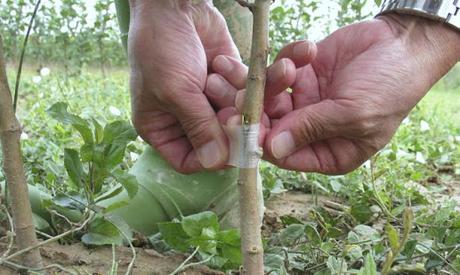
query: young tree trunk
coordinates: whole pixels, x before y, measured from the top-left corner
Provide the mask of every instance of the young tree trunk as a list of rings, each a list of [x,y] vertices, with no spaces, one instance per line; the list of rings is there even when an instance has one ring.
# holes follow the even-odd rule
[[[268,51],[268,35],[269,9],[271,0],[256,0],[254,4],[250,4],[244,1],[238,1],[243,5],[248,6],[253,13],[253,31],[251,52],[248,77],[246,97],[244,101],[243,118],[243,147],[252,151],[246,153],[247,162],[251,164],[246,167],[240,168],[239,181],[240,203],[240,218],[242,249],[244,274],[257,275],[264,275],[263,250],[261,234],[261,221],[259,215],[259,200],[257,188],[258,166],[258,162],[260,155],[258,143],[258,132],[260,120],[263,109],[263,102],[266,77],[266,71]],[[257,134],[254,136],[244,134],[254,130]],[[251,158],[256,158],[256,164],[252,163]]]
[[[19,250],[38,244],[36,237],[32,216],[32,212],[29,200],[26,180],[24,170],[20,145],[21,127],[14,113],[11,93],[8,84],[3,53],[2,39],[0,35],[0,134],[3,156],[3,164],[4,172],[10,196],[17,246]],[[23,260],[23,265],[29,267],[42,267],[41,257],[38,249],[34,249],[24,255]]]

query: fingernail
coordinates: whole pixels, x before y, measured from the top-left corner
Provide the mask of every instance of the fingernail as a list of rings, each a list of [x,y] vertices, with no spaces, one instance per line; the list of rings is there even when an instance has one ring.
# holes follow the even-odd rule
[[[200,162],[204,168],[211,168],[216,166],[220,160],[220,149],[218,144],[217,141],[213,140],[213,141],[207,143],[198,149],[197,152],[198,158]]]
[[[295,145],[294,140],[290,132],[286,131],[282,132],[273,139],[271,143],[271,148],[273,155],[276,159],[281,159],[291,154],[295,149]]]
[[[226,89],[223,86],[220,78],[216,75],[210,75],[208,79],[208,88],[207,90],[212,96],[216,98],[220,98],[224,97],[226,93]]]
[[[227,120],[227,126],[237,126],[241,124],[241,116],[239,115],[235,115],[231,117]]]
[[[215,69],[220,73],[225,73],[230,71],[233,69],[233,65],[232,64],[226,57],[222,56],[218,56],[215,60],[214,63]]]
[[[294,57],[298,58],[307,57],[309,54],[310,49],[310,45],[308,41],[303,41],[294,46],[294,47],[293,51]]]

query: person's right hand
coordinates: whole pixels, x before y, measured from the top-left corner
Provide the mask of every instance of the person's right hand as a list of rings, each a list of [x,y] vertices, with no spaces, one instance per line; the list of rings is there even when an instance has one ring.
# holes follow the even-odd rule
[[[271,129],[265,139],[264,158],[285,169],[330,174],[340,174],[348,172],[356,168],[387,144],[403,119],[434,83],[446,73],[460,58],[460,36],[445,26],[422,19],[408,17],[386,16],[379,19],[348,26],[334,33],[318,44],[318,54],[312,64],[297,69],[291,100],[293,110],[270,117]],[[286,92],[282,89],[266,91],[269,99]],[[231,83],[234,76],[225,74],[224,78]],[[285,75],[284,79],[292,79],[291,75]],[[280,77],[271,75],[267,79]]]
[[[218,55],[226,55],[238,59],[239,54],[231,38],[224,19],[209,0],[204,0],[198,4],[180,0],[130,0],[131,19],[128,44],[128,50],[131,68],[131,85],[133,117],[133,123],[140,136],[153,147],[179,172],[190,173],[208,169],[218,169],[224,167],[228,158],[227,138],[221,127],[214,110],[203,93],[211,61]]]

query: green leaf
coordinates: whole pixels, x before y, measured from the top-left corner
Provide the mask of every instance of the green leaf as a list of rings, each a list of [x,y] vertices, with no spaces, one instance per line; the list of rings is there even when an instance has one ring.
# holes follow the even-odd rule
[[[285,216],[281,216],[280,219],[283,224],[284,225],[289,226],[287,225],[296,224],[302,224],[302,222],[298,219],[294,217],[287,215],[283,215]]]
[[[136,177],[135,176],[122,171],[123,170],[117,170],[113,172],[113,175],[117,181],[118,182],[120,183],[127,192],[130,199],[131,198],[132,199],[137,194],[138,190],[138,182]]]
[[[391,249],[395,255],[399,253],[398,252],[400,247],[400,241],[399,234],[395,228],[391,224],[387,223],[385,227],[386,232],[387,234]]]
[[[52,201],[52,206],[56,206],[61,208],[62,209],[66,209],[83,211],[87,205],[88,203],[86,199],[83,195],[77,193],[71,192],[68,194],[58,194],[52,198],[51,203]]]
[[[194,237],[202,236],[201,235],[203,228],[210,228],[217,232],[219,231],[219,226],[218,219],[215,213],[208,211],[184,217],[181,224],[183,229],[189,236]]]
[[[117,195],[122,192],[124,188],[121,186],[118,187],[113,189],[112,189],[96,198],[95,201],[96,203],[113,197]]]
[[[358,203],[351,206],[351,215],[360,223],[365,223],[369,221],[369,220],[373,215],[373,213],[368,205],[364,203]]]
[[[241,265],[242,261],[242,257],[241,250],[240,246],[224,245],[221,248],[222,253],[222,257],[228,259],[231,264],[230,268],[235,269],[236,269]]]
[[[377,275],[377,269],[375,261],[370,252],[366,256],[364,266],[357,274],[358,275]]]
[[[291,224],[286,228],[281,231],[280,236],[280,241],[283,246],[291,246],[299,239],[305,235],[304,228],[305,230],[305,226],[301,224]]]
[[[118,201],[113,203],[109,205],[103,209],[103,213],[108,213],[115,210],[125,206],[129,205],[129,201],[123,200],[125,201]]]
[[[74,184],[74,185],[79,191],[83,186],[85,173],[84,173],[82,165],[78,151],[77,151],[73,149],[66,148],[64,151],[64,165],[69,176],[69,177]]]
[[[240,234],[239,230],[235,229],[231,229],[229,230],[217,232],[217,239],[218,241],[227,245],[232,245],[240,247],[241,237],[240,239]]]
[[[305,227],[305,233],[308,239],[312,244],[316,245],[320,245],[322,241],[321,237],[317,230],[315,225],[313,224],[306,224]]]
[[[329,256],[329,257],[326,263],[327,266],[333,275],[335,274],[339,275],[340,274],[346,274],[347,270],[348,269],[347,264],[344,259],[337,259],[337,258],[333,256]]]
[[[105,144],[110,144],[115,143],[126,144],[131,141],[135,140],[137,136],[136,132],[132,125],[125,121],[117,121],[107,124],[104,129],[103,140],[102,142]]]
[[[375,4],[378,6],[380,6],[382,1],[383,0],[374,0]]]
[[[66,125],[70,125],[76,129],[80,134],[83,138],[84,142],[89,144],[93,143],[93,135],[90,126],[88,122],[77,115],[71,114],[67,111],[68,105],[62,102],[58,102],[51,106],[47,111],[49,115],[58,121]]]
[[[165,222],[163,223],[158,223],[158,227],[161,234],[166,243],[173,248],[180,251],[185,252],[189,247],[188,240],[189,242],[189,237],[182,227],[181,223],[175,222]]]
[[[96,143],[98,143],[102,142],[104,134],[104,130],[103,128],[97,120],[93,118],[92,120],[94,127],[94,134]]]
[[[84,244],[91,245],[107,245],[112,244],[123,245],[123,237],[117,227],[110,222],[106,219],[102,217],[97,217],[91,222],[87,233],[82,236],[81,240]]]
[[[107,169],[111,169],[118,165],[118,164],[122,163],[124,155],[126,148],[126,144],[114,143],[112,144],[106,145],[104,148],[102,161],[98,163],[101,164],[99,165],[106,167]]]

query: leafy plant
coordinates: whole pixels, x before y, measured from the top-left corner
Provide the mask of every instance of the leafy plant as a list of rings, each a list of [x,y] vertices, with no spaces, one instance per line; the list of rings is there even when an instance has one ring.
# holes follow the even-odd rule
[[[112,204],[101,210],[96,204],[101,201],[111,198],[125,190],[130,198],[134,197],[138,190],[137,178],[123,170],[122,162],[128,143],[136,139],[137,135],[134,129],[127,121],[116,121],[109,123],[103,127],[96,119],[86,120],[77,115],[69,113],[67,104],[59,102],[48,108],[48,113],[56,120],[75,129],[81,136],[83,143],[79,149],[69,148],[64,148],[64,165],[69,178],[69,192],[59,194],[47,203],[49,208],[64,211],[68,209],[79,211],[83,215],[88,209],[98,214],[89,227],[89,232],[82,237],[82,241],[89,244],[101,244],[120,243],[121,237],[117,228],[121,228],[125,231],[130,230],[124,222],[120,220],[105,214],[128,203],[123,200]]]
[[[159,229],[162,236],[168,245],[179,251],[186,252],[192,247],[197,249],[201,258],[205,260],[210,266],[223,269],[236,269],[241,265],[240,238],[239,231],[235,229],[225,230],[221,230],[215,213],[208,211],[184,217],[179,221],[167,222],[158,224]]]

